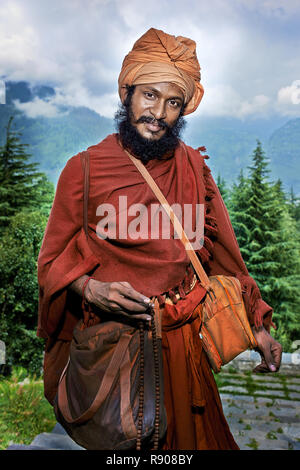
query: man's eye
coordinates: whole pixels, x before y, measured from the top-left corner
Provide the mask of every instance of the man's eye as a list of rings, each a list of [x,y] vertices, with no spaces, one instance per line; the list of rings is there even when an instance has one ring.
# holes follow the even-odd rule
[[[172,107],[178,107],[179,105],[179,103],[178,102],[174,100],[170,100],[170,102],[169,102]]]
[[[154,94],[150,92],[145,92],[145,96],[150,99],[153,99],[154,98]]]

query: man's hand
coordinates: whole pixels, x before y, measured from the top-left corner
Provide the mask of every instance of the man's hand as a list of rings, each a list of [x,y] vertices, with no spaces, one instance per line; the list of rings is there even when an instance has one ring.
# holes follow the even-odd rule
[[[102,310],[109,313],[123,315],[127,317],[145,321],[150,321],[151,317],[147,311],[149,309],[151,302],[149,298],[136,291],[128,282],[103,282],[92,279],[90,279],[85,289],[85,297],[89,303],[91,303]]]
[[[253,372],[265,373],[268,372],[274,372],[278,371],[281,363],[282,353],[282,348],[281,344],[274,340],[274,339],[266,330],[262,325],[260,328],[252,327],[252,331],[255,338],[258,344],[257,349],[260,354],[261,358],[261,363],[253,369]]]

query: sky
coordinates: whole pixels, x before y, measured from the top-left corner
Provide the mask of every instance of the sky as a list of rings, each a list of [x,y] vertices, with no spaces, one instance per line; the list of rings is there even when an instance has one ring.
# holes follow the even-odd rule
[[[29,103],[16,103],[29,117],[36,117],[42,115],[50,117],[59,114],[61,105],[87,106],[103,116],[113,117],[119,102],[117,82],[124,56],[129,52],[136,40],[150,28],[154,27],[176,36],[185,36],[195,40],[205,94],[199,107],[193,116],[232,117],[242,119],[253,117],[267,117],[276,114],[289,117],[300,117],[300,0],[94,0],[0,0],[0,78],[3,84],[7,81],[28,81],[31,85],[44,84],[54,86],[56,94],[49,100],[36,99]]]

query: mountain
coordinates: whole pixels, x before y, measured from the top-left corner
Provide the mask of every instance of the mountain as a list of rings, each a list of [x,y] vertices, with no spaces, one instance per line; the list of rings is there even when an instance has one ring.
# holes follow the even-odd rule
[[[7,105],[0,105],[0,146],[5,140],[5,128],[10,116],[14,116],[13,125],[14,130],[21,132],[22,136],[22,142],[29,145],[28,151],[32,156],[32,161],[40,162],[40,169],[46,173],[55,184],[66,161],[75,154],[100,141],[107,135],[114,131],[113,120],[108,119],[85,107],[66,107],[61,109],[62,113],[55,117],[48,117],[29,118],[14,106],[13,101],[18,100],[23,103],[32,101],[35,97],[44,98],[54,93],[53,88],[44,86],[31,89],[25,81],[17,83],[9,83],[7,87],[6,99]]]
[[[233,118],[212,118],[198,117],[190,119],[184,135],[185,142],[196,148],[202,145],[206,147],[207,153],[210,157],[208,163],[215,177],[219,174],[226,182],[230,183],[234,181],[239,174],[242,168],[246,175],[247,169],[251,162],[251,156],[256,146],[257,139],[260,140],[265,151],[268,155],[269,138],[273,131],[285,123],[286,119],[279,116],[274,116],[270,119],[249,119],[241,120]]]
[[[13,100],[18,100],[22,103],[29,102],[33,100],[36,97],[43,99],[47,98],[51,96],[55,95],[55,91],[52,87],[43,85],[38,85],[31,88],[28,82],[23,81],[19,82],[6,82],[6,104],[13,104]]]
[[[276,114],[270,118],[250,118],[242,120],[231,118],[221,118],[197,116],[187,116],[187,124],[182,136],[185,142],[195,148],[205,145],[209,157],[208,163],[215,178],[219,175],[229,184],[236,180],[242,168],[246,174],[257,139],[261,141],[265,152],[270,161],[271,173],[270,178],[274,180],[281,178],[285,189],[289,191],[292,185],[295,194],[300,194],[300,118],[289,120]],[[51,87],[43,85],[34,87],[25,82],[8,82],[6,91],[7,105],[0,105],[0,146],[5,140],[5,127],[10,116],[14,115],[14,128],[22,132],[22,141],[28,144],[32,159],[40,163],[40,167],[48,176],[55,183],[68,158],[92,145],[98,143],[107,135],[114,132],[114,121],[104,117],[85,107],[66,107],[61,109],[61,114],[55,117],[47,117],[29,118],[15,107],[14,101],[18,100],[22,103],[30,102],[36,97],[46,100],[54,94],[55,90]]]
[[[289,188],[293,187],[294,191],[299,194],[300,190],[300,117],[289,121],[279,128],[274,131],[270,137],[268,144],[268,154],[271,160],[272,175],[277,178],[279,178],[284,182],[289,184]]]

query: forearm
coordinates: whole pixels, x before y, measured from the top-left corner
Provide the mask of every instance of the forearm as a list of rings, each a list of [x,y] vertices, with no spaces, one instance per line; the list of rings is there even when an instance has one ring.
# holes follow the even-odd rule
[[[88,275],[83,275],[71,283],[68,288],[69,289],[74,292],[78,294],[81,298],[84,284],[89,277]]]

